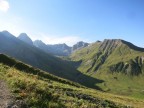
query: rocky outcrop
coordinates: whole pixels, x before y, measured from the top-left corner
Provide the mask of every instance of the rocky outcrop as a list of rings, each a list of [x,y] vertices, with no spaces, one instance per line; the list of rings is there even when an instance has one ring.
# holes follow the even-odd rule
[[[101,44],[99,48],[99,50],[96,54],[92,64],[91,68],[88,69],[87,72],[92,71],[96,72],[104,63],[108,57],[117,46],[121,44],[121,40],[119,39],[114,39],[110,40],[106,39],[102,42],[101,43]]]
[[[134,59],[132,59],[127,62],[120,62],[116,64],[109,67],[110,72],[121,72],[128,75],[137,75],[141,74],[144,70],[143,71],[144,66],[144,62],[143,57],[137,57]]]
[[[99,50],[103,51],[107,51],[111,52],[113,50],[118,46],[122,44],[120,39],[105,39],[101,44],[99,48]]]

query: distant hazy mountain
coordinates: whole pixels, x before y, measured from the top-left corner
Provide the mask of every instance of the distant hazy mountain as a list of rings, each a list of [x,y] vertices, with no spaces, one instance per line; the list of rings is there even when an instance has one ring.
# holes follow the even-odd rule
[[[35,47],[36,45],[36,47],[41,49],[44,50],[44,51],[49,53],[47,49],[47,45],[40,40],[35,40],[33,43]]]
[[[72,52],[80,49],[85,47],[89,45],[88,43],[84,42],[81,41],[76,43],[76,44],[71,47],[65,44],[66,43],[60,44],[56,44],[52,45],[50,44],[46,45],[45,43],[40,40],[36,40],[33,42],[26,33],[22,33],[18,36],[18,40],[19,39],[31,45],[33,45],[42,50],[50,54],[57,56],[67,56],[71,54]],[[4,33],[7,34],[9,33]],[[6,30],[5,32],[7,32]]]
[[[85,47],[89,45],[90,44],[81,41],[77,43],[71,47],[65,44],[57,44],[51,45],[49,44],[47,45],[40,40],[37,40],[33,42],[35,46],[45,51],[45,52],[50,53],[57,56],[66,56],[70,55],[73,51],[78,50]]]
[[[37,40],[33,42],[35,46],[43,50],[48,53],[50,53],[57,56],[68,56],[71,52],[71,47],[70,47],[65,44],[61,44],[47,45],[40,40]]]
[[[89,45],[90,44],[82,41],[79,41],[81,42],[77,42],[74,46],[73,44],[72,51],[72,52],[80,49],[85,47]]]
[[[12,34],[5,30],[1,32],[0,33],[4,35],[6,36],[4,37],[13,38],[14,36]]]
[[[33,45],[33,42],[26,33],[22,33],[18,36],[18,40],[19,39],[31,45]]]

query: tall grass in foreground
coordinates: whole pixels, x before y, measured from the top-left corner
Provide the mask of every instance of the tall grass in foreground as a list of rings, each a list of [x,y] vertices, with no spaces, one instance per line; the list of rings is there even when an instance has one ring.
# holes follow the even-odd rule
[[[91,107],[89,108],[102,107],[106,107],[111,106],[118,107],[118,105],[117,105],[112,102],[106,100],[102,100],[86,94],[81,93],[82,89],[66,84],[61,83],[43,78],[37,75],[29,74],[18,70],[14,68],[7,67],[2,69],[3,65],[1,65],[1,75],[5,76],[3,78],[7,81],[11,88],[13,94],[15,95],[17,101],[18,100],[23,100],[27,103],[29,107],[36,108],[66,108],[64,107],[73,108],[84,108]]]
[[[10,67],[0,64],[0,74],[1,78],[2,78],[7,81],[11,88],[12,92],[16,98],[16,100],[24,100],[27,104],[29,107],[34,108],[127,108],[136,107],[140,108],[144,106],[144,102],[125,97],[100,92],[93,89],[89,89],[89,88],[73,86],[67,83],[64,83],[52,80],[36,75],[24,72],[25,71],[20,71],[14,68],[15,67]]]

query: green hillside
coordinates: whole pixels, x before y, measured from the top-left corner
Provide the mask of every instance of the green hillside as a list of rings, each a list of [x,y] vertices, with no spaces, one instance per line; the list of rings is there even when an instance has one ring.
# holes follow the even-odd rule
[[[58,58],[53,56],[48,53],[47,53],[32,45],[26,43],[17,38],[8,32],[6,31],[2,32],[0,32],[0,53],[5,54],[12,57],[25,63],[33,66],[43,70],[46,71],[48,71],[55,75],[66,78],[71,80],[75,80],[72,78],[77,75],[80,72],[78,72],[69,65],[64,61],[63,61]]]
[[[25,101],[26,104],[27,102],[28,107],[35,108],[97,108],[95,107],[102,108],[126,108],[135,107],[140,108],[144,105],[144,101],[134,99],[126,97],[114,95],[97,91],[93,89],[87,88],[76,83],[60,78],[43,71],[39,70],[27,65],[20,62],[14,60],[4,55],[3,55],[1,56],[0,57],[0,79],[2,79],[6,81],[10,87],[11,90],[15,97],[15,100],[21,100]],[[16,66],[11,64],[15,62]]]
[[[144,88],[143,83],[144,85],[144,49],[142,48],[137,47],[130,43],[123,40],[117,39],[107,40],[107,39],[102,42],[97,42],[90,45],[89,46],[77,51],[70,56],[71,61],[79,63],[78,68],[78,70],[87,75],[104,81],[103,83],[95,84],[98,86],[103,90],[111,93],[115,93],[117,94],[130,96],[144,99],[144,94],[143,92]]]
[[[0,32],[0,53],[7,55],[23,62],[32,66],[48,72],[52,74],[63,78],[68,79],[72,81],[77,82],[88,87],[94,87],[95,84],[103,81],[99,80],[86,75],[80,72],[76,69],[71,66],[66,60],[61,60],[61,59],[50,54],[40,49],[35,47],[35,46],[28,44],[27,43],[22,41],[11,34],[9,32],[5,31],[4,32]],[[99,89],[99,87],[95,86],[95,88]],[[14,63],[12,60],[12,65],[14,65]],[[15,64],[16,66],[19,64]],[[4,56],[3,58],[5,58]]]

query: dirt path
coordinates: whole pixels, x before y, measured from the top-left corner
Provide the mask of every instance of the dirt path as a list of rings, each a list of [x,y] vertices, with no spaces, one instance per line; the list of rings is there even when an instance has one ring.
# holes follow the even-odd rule
[[[2,80],[0,80],[0,108],[8,108],[8,106],[12,101],[12,97],[10,93],[9,88],[8,88],[6,83]]]

